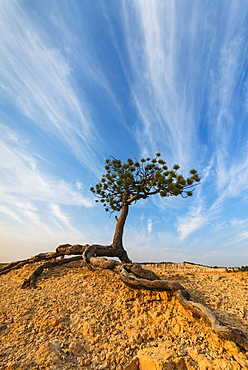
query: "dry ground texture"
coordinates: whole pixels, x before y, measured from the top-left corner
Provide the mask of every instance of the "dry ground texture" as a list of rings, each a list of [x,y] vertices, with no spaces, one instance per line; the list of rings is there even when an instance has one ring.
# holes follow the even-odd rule
[[[135,290],[126,286],[115,272],[110,270],[90,271],[81,261],[72,263],[45,271],[38,281],[38,289],[20,289],[22,283],[40,263],[25,266],[0,277],[0,369],[17,370],[36,369],[71,370],[75,369],[98,370],[126,370],[220,369],[233,370],[248,369],[248,352],[231,341],[221,340],[204,321],[182,306],[175,297],[165,292],[155,292],[143,290]],[[185,287],[191,295],[191,300],[202,303],[214,312],[219,319],[230,326],[238,328],[248,337],[248,273],[227,273],[220,269],[202,272],[201,268],[183,269],[174,268],[173,263],[169,269],[148,266],[164,279],[177,281]]]

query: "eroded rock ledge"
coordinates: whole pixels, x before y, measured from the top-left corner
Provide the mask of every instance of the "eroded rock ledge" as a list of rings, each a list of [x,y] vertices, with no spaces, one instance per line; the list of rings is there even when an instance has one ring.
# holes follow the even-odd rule
[[[136,370],[193,369],[248,369],[248,351],[232,341],[228,341],[216,334],[206,320],[180,303],[180,298],[167,292],[156,292],[144,290],[134,290],[126,286],[114,271],[106,270],[91,271],[81,262],[74,262],[44,272],[39,281],[39,290],[20,290],[21,283],[39,265],[37,261],[33,267],[27,265],[0,278],[1,300],[1,317],[0,368],[15,369],[79,369],[83,368],[91,370],[118,369]],[[246,274],[232,276],[228,274],[193,274],[176,271],[165,272],[161,270],[154,271],[168,281],[177,281],[189,291],[193,300],[210,308],[220,320],[229,326],[233,326],[247,334],[247,289],[248,278]]]

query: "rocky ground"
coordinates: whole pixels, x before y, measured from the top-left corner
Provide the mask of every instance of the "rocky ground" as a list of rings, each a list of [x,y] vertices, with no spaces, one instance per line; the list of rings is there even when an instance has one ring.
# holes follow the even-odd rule
[[[221,340],[211,330],[207,324],[187,310],[173,297],[169,297],[166,292],[153,292],[142,290],[134,290],[124,285],[117,274],[109,270],[91,271],[79,261],[43,272],[36,290],[21,290],[21,285],[39,263],[16,270],[0,277],[0,369],[12,370],[19,369],[63,369],[110,370],[121,369],[133,370],[196,369],[224,369],[229,370],[248,369],[248,352],[242,351],[234,342]],[[192,271],[173,269],[166,270],[153,267],[154,271],[165,279],[178,281],[190,292],[192,299],[205,305],[213,311],[217,317],[229,325],[240,329],[248,337],[248,273],[226,273],[216,269],[211,272]]]

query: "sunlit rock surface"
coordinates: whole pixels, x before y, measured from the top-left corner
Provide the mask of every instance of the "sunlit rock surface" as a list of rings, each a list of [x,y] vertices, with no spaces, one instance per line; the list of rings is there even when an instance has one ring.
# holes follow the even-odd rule
[[[90,271],[81,262],[55,268],[44,273],[38,282],[38,288],[34,290],[20,290],[23,279],[28,277],[35,267],[27,265],[21,269],[9,273],[0,277],[0,369],[69,369],[87,369],[91,370],[118,369],[136,370],[193,369],[248,369],[248,353],[242,350],[233,342],[221,340],[214,334],[206,323],[184,308],[174,297],[170,297],[166,292],[152,292],[128,288],[113,271]],[[248,337],[248,273],[225,273],[225,270],[217,269],[203,271],[196,266],[193,270],[176,266],[166,269],[152,268],[165,279],[177,281],[190,292],[192,300],[202,303],[212,310],[220,320],[239,329]]]

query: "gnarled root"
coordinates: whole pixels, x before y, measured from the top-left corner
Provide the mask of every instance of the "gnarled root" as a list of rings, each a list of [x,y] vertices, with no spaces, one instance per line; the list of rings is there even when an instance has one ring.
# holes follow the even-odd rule
[[[214,332],[221,338],[225,340],[229,340],[234,342],[244,349],[248,351],[248,338],[239,330],[235,328],[230,327],[218,320],[209,308],[200,303],[191,301],[184,296],[180,290],[176,292],[176,296],[180,303],[186,308],[199,316],[203,318],[204,321],[208,323]]]
[[[56,258],[60,256],[57,252],[51,252],[47,253],[41,253],[28,259],[19,261],[13,262],[7,265],[0,269],[0,275],[6,274],[7,273],[13,270],[18,269],[22,267],[27,264],[31,264],[35,262],[38,262],[44,260],[48,260]]]
[[[166,281],[162,280],[155,274],[151,271],[142,269],[140,265],[135,265],[137,266],[131,265],[132,266],[126,265],[122,265],[119,269],[120,277],[124,283],[133,288],[140,289],[144,289],[158,291],[167,291],[173,293],[179,290],[184,292],[183,294],[189,297],[189,295],[182,285],[176,282],[170,281]],[[151,277],[152,280],[148,279]]]
[[[94,255],[101,256],[114,257],[118,257],[118,250],[111,246],[96,245],[92,245],[84,244],[86,245],[74,244],[75,245],[67,244],[63,244],[56,247],[56,252],[40,253],[39,254],[24,260],[13,262],[1,268],[0,269],[0,275],[6,274],[11,271],[22,267],[27,264],[31,264],[36,262],[53,260],[54,259],[62,258],[66,255],[78,255],[83,256],[84,261],[89,265],[89,258],[93,257]],[[43,270],[50,267],[56,266],[56,262],[55,264],[50,264],[43,268]]]
[[[80,260],[83,258],[80,256],[75,256],[75,257],[60,259],[61,260],[50,261],[45,263],[41,265],[37,268],[36,269],[28,279],[25,279],[23,283],[21,288],[23,289],[26,288],[35,288],[37,287],[36,283],[38,278],[42,273],[44,270],[49,268],[65,264],[76,261]]]

